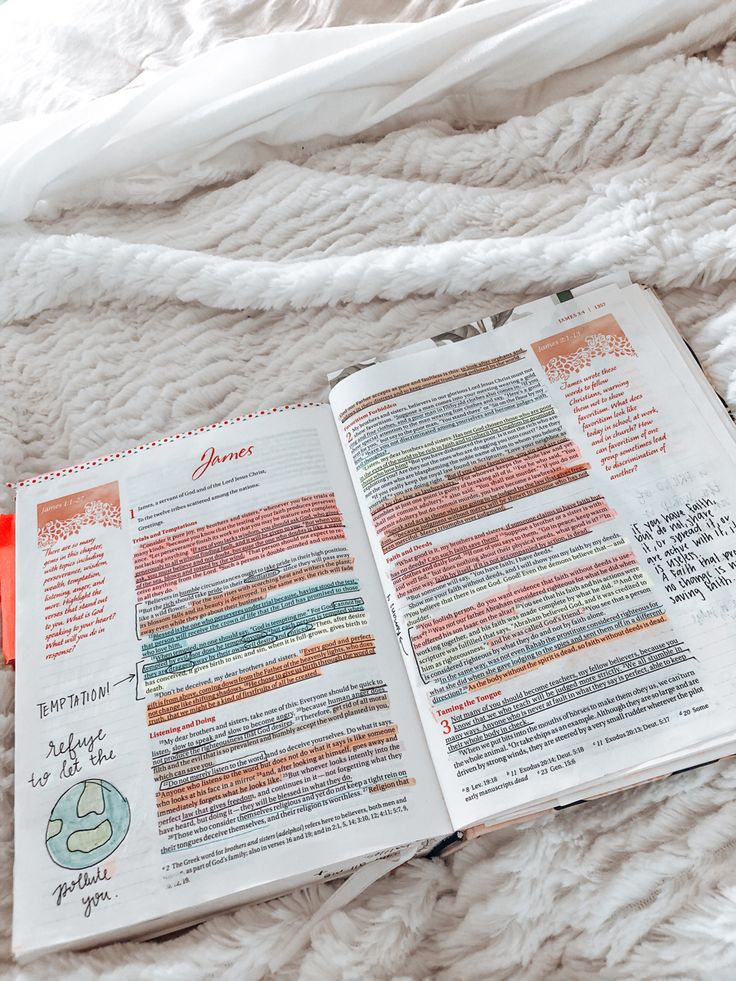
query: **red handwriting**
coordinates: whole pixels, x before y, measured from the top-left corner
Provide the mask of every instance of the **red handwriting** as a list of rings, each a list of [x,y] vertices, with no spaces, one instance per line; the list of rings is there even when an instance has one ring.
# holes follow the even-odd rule
[[[200,459],[200,465],[192,472],[192,480],[197,480],[207,472],[209,468],[223,463],[236,461],[253,455],[254,445],[249,445],[238,450],[226,453],[221,456],[218,455],[214,447],[210,447],[205,450]]]
[[[604,469],[612,480],[637,472],[641,462],[651,457],[667,453],[667,433],[657,425],[658,408],[648,402],[634,377],[624,378],[621,366],[617,365],[594,372],[564,383],[562,387],[568,402],[576,415],[578,422],[594,448]]]

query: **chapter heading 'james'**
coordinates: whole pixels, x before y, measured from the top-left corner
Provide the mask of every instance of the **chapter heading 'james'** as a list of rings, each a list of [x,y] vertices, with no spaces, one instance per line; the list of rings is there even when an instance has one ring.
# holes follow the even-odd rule
[[[197,480],[201,477],[212,467],[229,462],[233,462],[248,457],[253,456],[254,446],[251,445],[220,455],[216,451],[214,447],[209,447],[205,450],[200,458],[200,463],[195,469],[192,474],[192,480]]]

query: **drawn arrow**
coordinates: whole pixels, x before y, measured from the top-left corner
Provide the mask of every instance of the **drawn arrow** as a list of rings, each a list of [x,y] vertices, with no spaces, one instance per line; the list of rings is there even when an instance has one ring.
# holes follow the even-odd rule
[[[129,682],[135,679],[136,676],[135,673],[132,673],[114,683],[113,687],[114,687],[124,682]]]

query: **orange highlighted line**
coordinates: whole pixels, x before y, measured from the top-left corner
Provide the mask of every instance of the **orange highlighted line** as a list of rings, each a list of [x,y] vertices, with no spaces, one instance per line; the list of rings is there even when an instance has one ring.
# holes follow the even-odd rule
[[[665,613],[636,624],[632,624],[616,631],[590,638],[546,654],[525,663],[488,677],[468,684],[468,691],[473,692],[486,687],[490,687],[540,667],[577,651],[586,649],[608,641],[616,639],[662,623],[668,619]]]
[[[416,779],[412,777],[405,778],[400,778],[381,783],[372,784],[369,788],[369,793],[378,793],[403,787],[414,786],[416,785]]]

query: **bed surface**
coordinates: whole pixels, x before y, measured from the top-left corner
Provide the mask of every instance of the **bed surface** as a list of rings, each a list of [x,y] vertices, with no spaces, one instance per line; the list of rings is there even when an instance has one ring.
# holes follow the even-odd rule
[[[658,5],[661,24],[635,43],[609,30],[608,48],[576,66],[549,63],[549,75],[525,87],[522,76],[503,94],[496,83],[499,59],[423,104],[420,98],[365,132],[315,136],[254,154],[246,141],[232,141],[218,157],[189,150],[190,167],[157,168],[149,164],[40,196],[28,222],[9,221],[0,230],[0,453],[3,480],[15,479],[265,406],[326,397],[325,373],[621,265],[657,291],[721,394],[736,410],[736,3]],[[347,908],[315,923],[309,944],[276,972],[282,978],[613,979],[729,978],[736,975],[736,762],[724,761],[607,799],[575,807],[473,842],[446,861],[415,860],[373,886]],[[95,0],[33,5],[11,0],[0,8],[0,123],[73,109],[110,93],[138,91],[230,39],[361,23],[366,6],[357,2],[294,5],[281,0],[106,5]],[[325,884],[221,916],[164,941],[122,944],[78,954],[61,954],[16,970],[10,960],[12,845],[13,673],[0,674],[0,969],[20,978],[242,978],[265,977],[286,940],[317,911],[336,886]],[[472,5],[410,2],[371,4],[373,22],[414,21]],[[18,177],[0,154],[0,199]],[[541,17],[546,4],[529,3],[529,16]],[[3,490],[0,511],[12,508],[11,492]]]

